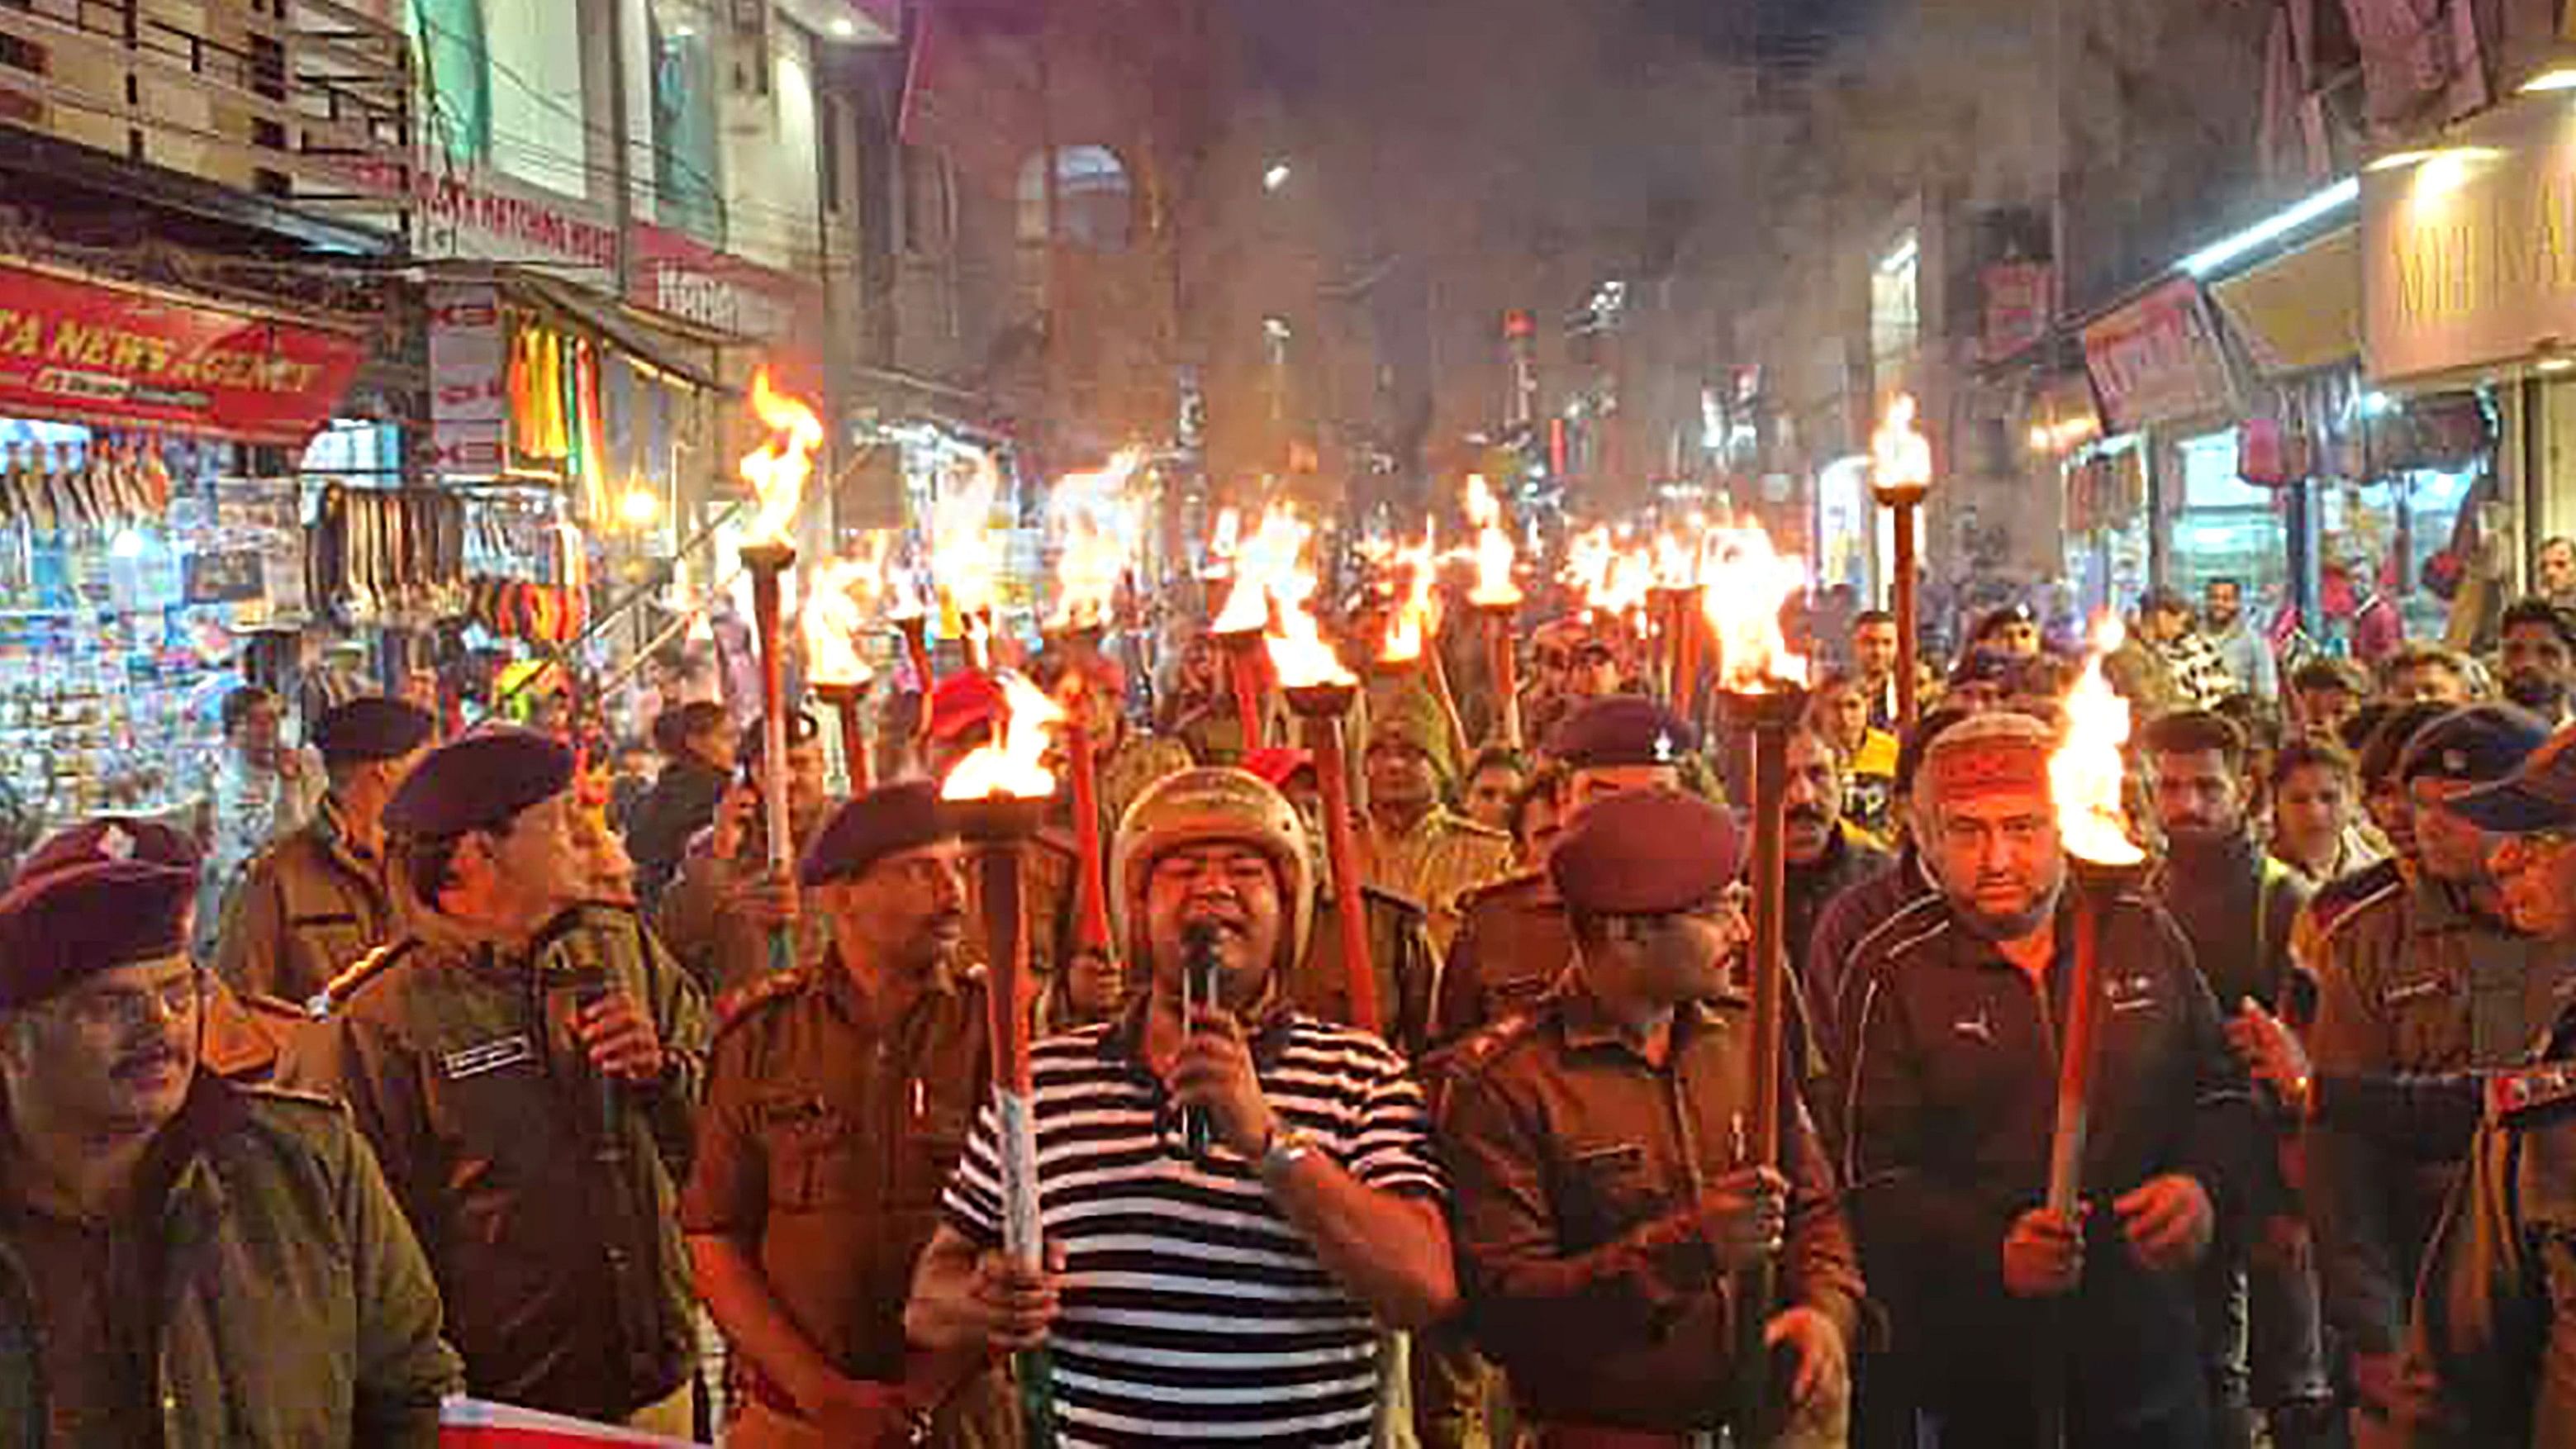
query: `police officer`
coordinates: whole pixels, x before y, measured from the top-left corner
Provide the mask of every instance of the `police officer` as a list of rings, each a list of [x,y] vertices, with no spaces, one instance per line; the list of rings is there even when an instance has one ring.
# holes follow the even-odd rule
[[[1551,876],[1543,868],[1527,870],[1472,894],[1461,904],[1461,923],[1445,957],[1433,1034],[1435,1041],[1453,1041],[1544,996],[1572,956],[1572,941]],[[1696,730],[1653,698],[1622,695],[1596,699],[1578,708],[1550,739],[1550,752],[1568,771],[1562,806],[1568,820],[1588,802],[1627,790],[1682,788],[1684,763],[1699,746]]]
[[[1847,1070],[1847,1175],[1865,1271],[1892,1316],[1893,1354],[1873,1366],[1871,1392],[1913,1401],[1937,1421],[1943,1442],[2001,1449],[2038,1443],[2046,1404],[2063,1410],[2065,1443],[2130,1449],[2206,1449],[2208,1418],[2191,1274],[2244,1177],[2254,1126],[2251,1095],[2222,1038],[2217,1009],[2172,921],[2145,896],[2122,893],[2100,912],[2100,1031],[2080,1210],[2061,1214],[2044,1205],[2075,929],[2047,770],[2055,739],[2041,723],[1999,711],[1956,723],[1928,750],[1915,786],[1916,832],[1941,893],[1908,906],[1859,948],[1842,1017],[1854,1047]]]
[[[0,1406],[0,1439],[15,1445],[154,1445],[169,1449],[426,1449],[437,1442],[439,1400],[461,1384],[455,1356],[440,1339],[440,1302],[421,1251],[348,1115],[322,1100],[232,1084],[205,1069],[207,981],[187,953],[197,873],[118,823],[100,821],[45,842],[0,904]]]
[[[390,868],[405,899],[410,932],[383,956],[316,1037],[307,1079],[342,1094],[372,1143],[437,1275],[473,1393],[508,1403],[686,1435],[694,1337],[686,1267],[671,1205],[681,1164],[668,1160],[663,1144],[690,1139],[705,1031],[703,1004],[686,976],[666,968],[657,980],[539,972],[547,927],[587,889],[570,833],[572,756],[559,742],[523,729],[497,728],[465,736],[425,757],[386,808]]]
[[[680,1211],[703,1296],[732,1345],[735,1418],[726,1441],[743,1449],[899,1443],[949,1387],[937,1371],[907,1373],[902,1314],[915,1261],[936,1225],[940,1193],[957,1162],[986,1080],[985,978],[959,961],[966,934],[964,850],[927,782],[888,785],[840,808],[812,845],[799,873],[833,935],[821,961],[758,982],[727,1002],[715,1042],[699,1146]],[[950,1410],[942,1442],[973,1442],[993,1429],[990,1392]]]
[[[2400,1441],[2426,1449],[2476,1449],[2489,1445],[2542,1446],[2576,1442],[2576,1307],[2564,1245],[2576,1222],[2576,1007],[2562,1007],[2533,1064],[2491,1076],[2483,1084],[2484,1113],[2417,1282],[2405,1378],[2423,1393]],[[2504,838],[2494,861],[2515,924],[2564,948],[2576,935],[2576,730],[2562,730],[2510,780],[2457,797],[2452,808],[2465,819]]]
[[[387,943],[395,929],[383,870],[382,809],[429,742],[436,722],[427,712],[390,698],[369,695],[333,707],[316,723],[313,741],[323,760],[328,789],[313,819],[282,839],[253,862],[232,897],[215,956],[216,973],[241,993],[303,1004],[367,951]]]
[[[2457,1092],[2407,1093],[2407,1079],[2508,1066],[2548,1024],[2575,962],[2560,948],[2522,936],[2507,924],[2489,867],[2486,835],[2449,805],[2473,789],[2509,776],[2547,736],[2538,720],[2513,706],[2480,705],[2453,711],[2419,732],[2402,755],[2396,775],[2411,797],[2412,836],[2421,863],[2416,876],[2344,911],[2318,942],[2318,1013],[2308,1044],[2314,1076],[2285,1084],[2288,1109],[2306,1120],[2307,1205],[2318,1244],[2320,1278],[2328,1319],[2350,1345],[2358,1403],[2353,1432],[2360,1445],[2383,1442],[2391,1420],[2407,1413],[2409,1392],[2398,1371],[2410,1291],[2450,1182],[2458,1172],[2470,1119],[2428,1132],[2426,1115]],[[2374,1109],[2373,1096],[2395,1099]]]
[[[1519,1410],[1546,1446],[1685,1444],[1725,1423],[1736,1378],[1728,1272],[1780,1254],[1782,1302],[1764,1305],[1769,1343],[1789,1345],[1784,1445],[1841,1444],[1848,1414],[1848,1349],[1862,1295],[1851,1243],[1823,1154],[1793,1091],[1783,1137],[1785,1176],[1741,1159],[1750,1108],[1746,1033],[1751,1005],[1727,968],[1750,936],[1739,899],[1729,891],[1741,857],[1736,828],[1724,812],[1693,795],[1631,791],[1588,808],[1561,839],[1549,865],[1577,943],[1573,968],[1546,1000],[1470,1039],[1449,1058],[1440,1125],[1473,1334],[1504,1370]]]

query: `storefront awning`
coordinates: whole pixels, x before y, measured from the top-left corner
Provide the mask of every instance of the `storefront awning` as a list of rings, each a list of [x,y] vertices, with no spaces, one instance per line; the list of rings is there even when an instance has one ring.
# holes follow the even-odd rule
[[[0,414],[119,424],[299,448],[328,422],[365,356],[359,333],[302,324],[213,300],[101,281],[22,264],[0,263]]]
[[[551,308],[629,356],[693,387],[716,391],[728,391],[719,342],[712,334],[650,320],[632,307],[572,284],[530,272],[511,272],[505,282],[515,293]]]
[[[2357,224],[2326,234],[2300,248],[2210,288],[2257,370],[2265,377],[2279,377],[2341,365],[2360,357],[2362,342],[2360,231]]]

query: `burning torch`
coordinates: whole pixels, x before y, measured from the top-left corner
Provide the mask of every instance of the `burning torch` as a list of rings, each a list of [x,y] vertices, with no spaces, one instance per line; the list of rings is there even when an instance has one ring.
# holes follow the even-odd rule
[[[1714,529],[1702,542],[1702,611],[1719,644],[1720,692],[1727,719],[1751,736],[1753,751],[1751,818],[1751,1112],[1744,1165],[1781,1169],[1783,1044],[1787,990],[1785,938],[1785,818],[1789,739],[1806,708],[1806,661],[1787,650],[1779,613],[1806,579],[1801,561],[1779,555],[1759,528]],[[1767,1259],[1741,1275],[1734,1352],[1740,1375],[1735,1422],[1741,1432],[1766,1422],[1772,1404],[1764,1331],[1776,1291],[1776,1265]],[[1747,1433],[1752,1442],[1767,1442],[1766,1436]]]
[[[740,474],[754,491],[758,504],[739,558],[751,576],[762,683],[763,735],[763,792],[769,868],[772,878],[787,879],[792,870],[794,851],[788,803],[788,730],[782,634],[782,574],[795,563],[796,551],[788,538],[823,430],[814,412],[802,402],[775,389],[765,367],[755,374],[750,399],[755,416],[772,435],[738,463]],[[775,969],[792,969],[794,952],[791,935],[783,928],[771,934],[771,961]]]
[[[933,504],[931,524],[932,557],[940,594],[959,621],[961,644],[969,671],[980,673],[992,669],[994,582],[1000,575],[1001,560],[991,521],[1000,486],[999,468],[989,455],[982,455],[963,483],[943,490]]]
[[[1134,540],[1142,536],[1143,511],[1126,486],[1144,462],[1144,453],[1131,449],[1118,454],[1104,470],[1064,476],[1050,493],[1049,512],[1062,528],[1057,565],[1058,601],[1047,628],[1064,656],[1065,747],[1070,777],[1078,875],[1075,948],[1113,963],[1118,960],[1108,910],[1096,748],[1089,722],[1089,696],[1101,661],[1100,650]]]
[[[1028,914],[1023,888],[1025,850],[1053,803],[1055,781],[1044,763],[1048,728],[1062,724],[1064,713],[1044,692],[1014,672],[998,674],[1007,712],[994,740],[960,760],[941,787],[964,837],[977,845],[976,864],[990,956],[987,990],[987,1028],[1003,1214],[1003,1251],[1023,1268],[1042,1268],[1043,1255],[1030,1051],[1032,977]],[[1051,1357],[1043,1346],[1016,1355],[1025,1440],[1037,1449],[1055,1444]]]
[[[1382,1028],[1376,976],[1370,954],[1354,814],[1347,772],[1346,717],[1357,699],[1357,680],[1322,638],[1318,623],[1305,606],[1317,584],[1312,575],[1292,574],[1278,584],[1279,628],[1268,637],[1268,651],[1292,710],[1297,714],[1316,773],[1345,974],[1351,1025],[1375,1033]]]
[[[867,608],[859,596],[882,580],[887,538],[877,533],[864,556],[835,559],[817,569],[800,616],[808,676],[818,697],[833,708],[838,725],[849,795],[858,796],[870,788],[870,769],[860,704],[875,673],[859,653],[856,642],[865,627]]]
[[[1468,599],[1483,621],[1490,671],[1498,696],[1500,732],[1505,743],[1518,750],[1523,743],[1513,623],[1523,596],[1513,576],[1518,553],[1502,524],[1501,507],[1481,475],[1470,475],[1466,481],[1465,510],[1476,539],[1472,547],[1477,579]]]
[[[1284,503],[1268,507],[1253,535],[1242,542],[1231,569],[1231,585],[1227,600],[1209,627],[1211,635],[1227,652],[1246,754],[1262,746],[1267,663],[1263,643],[1270,621],[1270,600],[1279,581],[1293,574],[1312,530]]]
[[[1392,608],[1375,663],[1388,674],[1417,667],[1422,670],[1441,715],[1453,757],[1463,762],[1470,755],[1470,746],[1438,643],[1442,617],[1437,590],[1439,559],[1434,526],[1427,524],[1423,542],[1396,550],[1391,563],[1404,582]]]
[[[1872,438],[1872,491],[1877,502],[1891,510],[1894,539],[1892,601],[1898,644],[1897,679],[1899,726],[1909,736],[1918,720],[1917,641],[1917,515],[1933,480],[1931,444],[1915,427],[1917,404],[1911,394],[1899,394],[1890,404],[1886,418]]]
[[[2102,661],[2123,639],[2117,620],[2106,618],[2098,627],[2083,672],[2064,702],[2068,723],[2065,740],[2049,759],[2051,789],[2076,905],[2074,974],[2069,983],[2047,1201],[2052,1210],[2072,1215],[2080,1198],[2097,1040],[2101,916],[2109,902],[2136,880],[2145,854],[2127,834],[2122,795],[2125,771],[2120,749],[2131,731],[2128,705],[2107,683]]]

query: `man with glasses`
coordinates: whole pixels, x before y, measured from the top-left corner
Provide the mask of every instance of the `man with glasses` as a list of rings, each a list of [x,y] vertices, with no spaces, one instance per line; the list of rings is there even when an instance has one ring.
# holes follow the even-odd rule
[[[343,1095],[371,1142],[437,1274],[471,1389],[478,1397],[681,1436],[692,1427],[693,1307],[672,1202],[691,1139],[705,1033],[703,1001],[683,973],[657,952],[626,958],[629,969],[560,970],[580,954],[550,949],[550,927],[591,888],[573,833],[572,753],[556,739],[504,726],[468,734],[425,757],[385,809],[390,873],[404,897],[409,933],[356,984],[315,1037],[308,1080]]]
[[[1916,831],[1940,892],[1907,908],[1861,947],[1846,987],[1848,1192],[1873,1297],[1889,1306],[1897,1352],[1873,1364],[1863,1393],[1917,1406],[1938,1421],[1942,1442],[2005,1449],[2044,1444],[2046,1409],[2057,1409],[2059,1442],[2109,1449],[2205,1449],[2211,1441],[2192,1272],[2243,1184],[2253,1143],[2253,1098],[2226,1047],[2216,1006],[2172,920],[2143,895],[2122,894],[2100,913],[2101,1031],[2080,1205],[2068,1213],[2044,1205],[2077,925],[2049,782],[2050,730],[2026,716],[1995,712],[1950,727],[1926,754],[1916,786]]]
[[[1446,1317],[1456,1300],[1443,1178],[1431,1153],[1422,1093],[1397,1055],[1373,1035],[1316,1021],[1282,1005],[1281,971],[1303,951],[1313,914],[1312,860],[1295,807],[1251,773],[1197,768],[1163,780],[1132,805],[1116,844],[1112,880],[1124,948],[1149,971],[1150,987],[1115,1021],[1037,1043],[1032,1060],[1045,1271],[1017,1266],[1004,1255],[997,1115],[988,1101],[945,1199],[942,1222],[918,1268],[905,1324],[913,1341],[936,1351],[1051,1348],[1059,1441],[1070,1449],[1151,1439],[1208,1443],[1211,1424],[1240,1440],[1360,1449],[1372,1443],[1383,1374],[1379,1327],[1417,1329]],[[1189,957],[1203,951],[1214,959],[1215,997],[1185,1006]],[[1194,1156],[1184,1121],[1204,1113],[1210,1145]]]
[[[439,1400],[461,1382],[428,1267],[366,1145],[344,1113],[322,1100],[233,1085],[203,1068],[209,982],[187,954],[195,872],[143,852],[125,828],[108,823],[45,843],[0,905],[0,1115],[0,1402],[16,1408],[9,1443],[216,1449],[435,1445]]]
[[[1751,1002],[1741,964],[1748,939],[1737,827],[1721,809],[1680,792],[1630,792],[1591,807],[1571,825],[1548,863],[1577,942],[1572,970],[1544,1002],[1469,1039],[1448,1061],[1439,1137],[1451,1172],[1471,1331],[1506,1372],[1517,1408],[1549,1449],[1622,1444],[1684,1444],[1727,1423],[1737,1374],[1728,1274],[1775,1256],[1781,1260],[1780,1300],[1762,1305],[1765,1342],[1783,1347],[1776,1409],[1787,1430],[1766,1442],[1787,1446],[1843,1444],[1849,1405],[1848,1350],[1863,1293],[1829,1169],[1795,1089],[1785,1086],[1784,1173],[1743,1163]]]

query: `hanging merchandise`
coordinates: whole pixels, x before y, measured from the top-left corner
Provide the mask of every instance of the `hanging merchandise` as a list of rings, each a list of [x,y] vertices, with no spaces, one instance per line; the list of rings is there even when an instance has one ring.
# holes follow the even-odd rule
[[[349,624],[418,628],[465,605],[464,511],[453,494],[425,489],[370,490],[333,487],[324,489],[311,552],[313,589]]]
[[[584,517],[599,522],[610,518],[611,460],[602,397],[600,352],[587,340],[579,342],[575,378],[575,415],[578,420],[582,460],[580,472]]]

